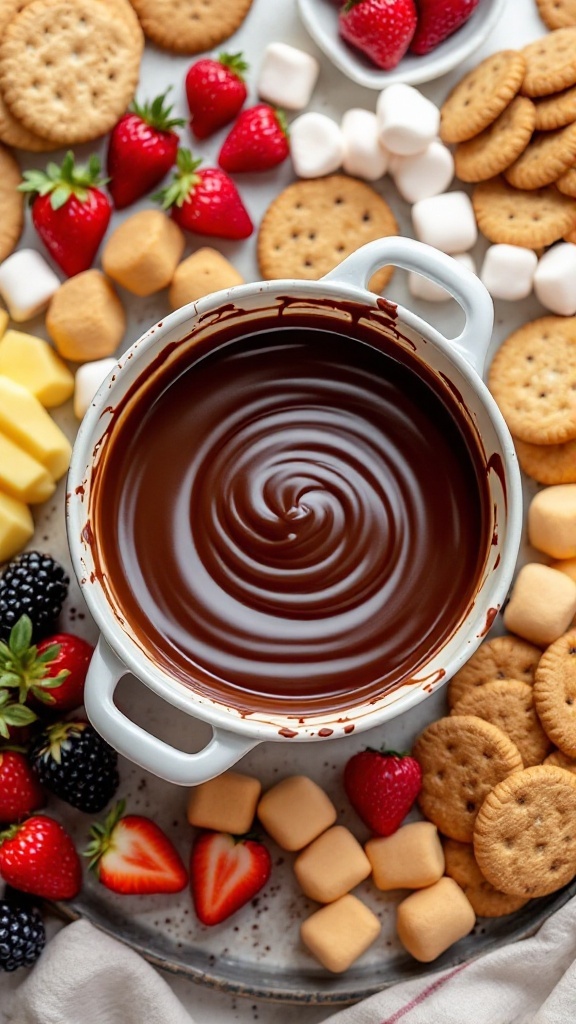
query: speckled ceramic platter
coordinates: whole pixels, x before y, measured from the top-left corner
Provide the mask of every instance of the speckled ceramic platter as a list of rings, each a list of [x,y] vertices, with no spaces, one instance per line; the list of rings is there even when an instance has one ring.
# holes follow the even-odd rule
[[[451,948],[434,966],[417,964],[403,952],[394,934],[394,914],[397,900],[365,883],[357,891],[382,920],[382,937],[346,974],[334,977],[318,966],[299,943],[299,922],[314,908],[299,890],[292,875],[292,857],[270,844],[274,864],[270,882],[254,901],[227,922],[210,929],[198,924],[188,891],[169,897],[120,897],[109,892],[87,873],[79,898],[58,908],[67,918],[83,917],[135,948],[156,965],[214,987],[252,997],[300,1003],[342,1004],[352,1002],[399,980],[466,961],[533,932],[546,917],[568,899],[576,885],[544,899],[533,901],[518,913],[497,920],[479,920],[472,934]],[[240,769],[257,775],[266,786],[292,772],[307,773],[327,790],[339,810],[339,823],[347,823],[361,841],[368,834],[346,804],[341,779],[343,766],[350,755],[368,745],[408,749],[415,735],[430,721],[445,712],[442,690],[388,726],[356,737],[292,746],[289,740],[259,746],[241,761]],[[266,42],[281,39],[318,55],[322,72],[310,107],[338,117],[352,105],[374,110],[375,94],[348,81],[317,50],[298,20],[295,5],[272,0],[256,0],[242,28],[226,46],[229,51],[243,50],[252,66],[249,84],[254,82]],[[121,759],[121,794],[130,811],[151,815],[170,835],[187,861],[193,834],[185,819],[186,791],[161,781]],[[123,710],[148,729],[191,752],[206,742],[207,727],[167,707],[135,680],[128,678],[119,687],[118,700]],[[139,98],[151,98],[172,84],[176,112],[187,115],[182,82],[190,61],[146,48]],[[474,57],[474,61],[507,44],[520,46],[543,33],[532,0],[522,0],[522,17],[516,4],[508,4],[497,32]],[[273,173],[242,176],[237,183],[256,224],[272,198],[294,177],[289,161]],[[405,274],[397,272],[387,292],[390,299],[410,307],[451,338],[460,331],[460,313],[454,302],[438,305],[414,302],[407,293]],[[33,546],[50,552],[69,566],[64,526],[64,483],[53,501],[40,511]],[[130,320],[124,348],[169,311],[165,293],[140,301],[123,292]],[[511,330],[544,311],[533,298],[520,304],[497,303],[494,350]],[[61,625],[96,640],[96,632],[73,580]],[[258,279],[255,236],[245,242],[218,244],[249,282]],[[54,799],[49,807],[70,829],[79,848],[84,848],[91,819]],[[375,186],[391,203],[403,234],[411,235],[410,211],[388,178]],[[422,91],[440,103],[468,64]],[[223,138],[223,132],[194,150],[208,164],[214,161]],[[78,426],[69,407],[62,407],[56,417],[72,439]],[[20,245],[34,247],[38,242],[29,224]],[[21,157],[23,167],[44,166],[44,157]],[[42,320],[26,325],[32,333],[42,334]],[[485,243],[479,242],[474,253],[479,265]],[[206,241],[189,239],[187,253]],[[84,156],[98,147],[83,147],[78,154]],[[257,100],[252,83],[250,102]],[[135,209],[116,215],[118,221]]]

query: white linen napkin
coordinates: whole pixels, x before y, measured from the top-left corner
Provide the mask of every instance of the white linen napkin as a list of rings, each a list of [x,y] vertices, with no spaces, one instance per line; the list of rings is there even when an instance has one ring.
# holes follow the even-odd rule
[[[331,1024],[576,1024],[576,899],[572,900],[543,925],[537,934],[465,965],[390,988],[332,1016],[327,1011],[325,1020]],[[16,1024],[115,1024],[195,1024],[192,1018],[157,971],[132,950],[81,920],[64,928],[48,944],[41,957],[13,995],[7,1010],[7,1020]],[[282,1008],[276,1005],[273,1019],[282,1022]]]

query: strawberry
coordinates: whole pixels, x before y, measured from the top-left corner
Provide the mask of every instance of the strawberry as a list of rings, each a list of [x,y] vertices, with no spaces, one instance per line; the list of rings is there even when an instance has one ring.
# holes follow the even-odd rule
[[[398,754],[392,751],[380,751],[368,749],[352,756],[346,764],[344,772],[344,788],[353,807],[365,824],[377,835],[388,836],[397,830],[420,792],[422,775],[419,763],[409,755]]]
[[[28,760],[23,752],[7,748],[0,751],[0,824],[11,824],[29,815],[34,811],[43,807],[47,801],[44,792]]]
[[[285,160],[289,153],[287,125],[284,114],[267,104],[262,103],[243,111],[239,116],[223,144],[218,157],[218,163],[226,172],[252,172],[269,170]]]
[[[427,54],[465,23],[478,5],[479,0],[418,0],[418,25],[410,45],[410,51],[419,55]]]
[[[68,151],[61,166],[51,162],[47,166],[46,171],[31,170],[24,172],[23,181],[18,187],[20,191],[30,193],[32,205],[32,218],[35,228],[54,260],[69,277],[78,274],[91,266],[108,225],[111,214],[111,205],[107,195],[97,187],[105,181],[100,178],[100,161],[94,154],[86,165],[75,165],[73,153]]]
[[[186,93],[191,116],[190,128],[197,139],[204,139],[229,122],[237,115],[246,99],[247,91],[242,75],[249,69],[241,53],[231,54],[221,53],[217,60],[210,58],[203,58],[194,63],[187,72],[185,83]]]
[[[188,880],[187,872],[179,854],[171,842],[157,824],[148,818],[137,815],[124,815],[125,801],[120,801],[112,810],[102,824],[95,822],[90,831],[91,841],[83,855],[90,857],[90,868],[94,870],[101,883],[114,892],[128,894],[172,893],[181,891],[186,885]]]
[[[203,832],[195,841],[191,855],[190,874],[192,895],[196,913],[201,922],[206,925],[215,925],[225,920],[252,899],[267,882],[271,871],[271,859],[267,848],[252,835],[238,836],[217,832]]]
[[[109,187],[116,209],[121,209],[129,205],[154,188],[170,170],[175,162],[179,143],[179,135],[171,129],[185,125],[185,119],[170,117],[173,107],[164,105],[168,91],[141,106],[135,101],[117,124],[110,135],[107,158],[107,170],[110,180]]]
[[[46,815],[34,815],[20,825],[15,825],[0,834],[0,874],[6,883],[23,892],[47,899],[71,899],[79,894],[82,878],[81,863],[70,836],[58,822]]]
[[[86,641],[71,634],[58,634],[40,641],[37,646],[31,644],[33,629],[32,623],[28,615],[22,615],[11,631],[8,644],[0,642],[0,688],[18,688],[19,702],[31,704],[35,707],[48,705],[57,712],[72,710],[82,704],[84,684],[93,649]]]
[[[217,168],[198,169],[202,160],[193,160],[190,150],[180,149],[177,156],[177,171],[171,184],[153,197],[161,202],[163,209],[171,209],[171,216],[181,228],[202,234],[231,239],[244,239],[253,232],[253,225],[234,184],[225,172]]]
[[[339,13],[339,32],[342,37],[369,57],[378,67],[388,70],[396,67],[406,52],[416,29],[417,21],[417,14],[414,0],[349,0]]]

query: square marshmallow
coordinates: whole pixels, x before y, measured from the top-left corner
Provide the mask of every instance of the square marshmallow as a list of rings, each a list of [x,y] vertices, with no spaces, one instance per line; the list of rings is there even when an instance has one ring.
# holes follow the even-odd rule
[[[294,863],[294,873],[305,895],[319,903],[331,903],[343,896],[369,876],[371,872],[371,864],[361,845],[351,832],[343,826],[335,825],[319,836],[299,854]]]
[[[454,160],[451,152],[441,141],[433,140],[422,153],[405,157],[396,156],[391,171],[396,186],[401,195],[407,202],[411,203],[443,193],[449,188],[454,176]]]
[[[345,153],[344,137],[341,128],[334,120],[323,114],[314,112],[306,112],[294,120],[290,126],[291,148],[291,156],[295,172],[301,178],[315,178],[329,174],[337,170],[342,164]]]
[[[75,386],[74,397],[74,413],[77,419],[81,420],[86,413],[101,384],[118,363],[114,358],[105,358],[100,360],[86,362],[77,369],[74,382]]]
[[[576,245],[566,242],[557,244],[544,253],[538,262],[534,276],[534,290],[539,301],[549,310],[557,315],[570,316],[576,314]]]
[[[516,578],[508,603],[504,609],[503,620],[507,630],[516,634],[534,645],[544,647],[549,646],[567,630],[576,612],[576,583],[567,575],[545,565],[537,563],[528,563],[521,568]]]
[[[477,226],[471,201],[468,195],[461,191],[454,191],[419,200],[412,208],[412,219],[416,237],[421,241],[435,247],[448,254],[463,253],[473,247],[477,239]]]
[[[538,261],[535,251],[523,247],[505,244],[495,244],[488,247],[480,273],[481,280],[493,298],[513,301],[525,298],[531,293]]]
[[[408,275],[408,287],[412,296],[426,301],[436,302],[447,301],[454,297],[446,289],[420,274],[412,271]],[[462,253],[451,257],[457,262],[463,266],[469,271],[474,274],[476,273],[476,267],[473,257],[467,253]]]
[[[397,83],[389,86],[379,95],[376,108],[381,140],[386,149],[398,155],[407,156],[423,152],[438,134],[440,122],[440,110],[416,89],[408,85]]]
[[[335,901],[326,905],[303,921],[300,931],[302,942],[326,969],[334,973],[340,973],[348,969],[372,944],[380,934],[381,926],[379,919],[369,908],[353,895],[348,894]]]
[[[257,808],[257,813],[263,827],[281,848],[292,852],[301,850],[334,824],[337,814],[335,807],[323,789],[307,776],[290,776],[277,783],[262,796]]]
[[[373,112],[359,108],[352,108],[345,112],[342,119],[341,126],[344,142],[343,170],[348,174],[372,181],[379,179],[386,173],[387,165],[387,154],[380,141],[377,118]]]
[[[443,877],[433,885],[413,893],[398,905],[396,921],[398,936],[403,945],[416,960],[427,963],[433,961],[458,940],[470,933],[476,922],[475,912],[464,893],[452,878]]]
[[[530,503],[528,511],[528,534],[530,545],[555,559],[570,559],[576,557],[576,484],[564,484],[545,487],[534,496]]]
[[[16,322],[22,322],[30,319],[45,309],[60,285],[59,279],[40,253],[31,249],[21,249],[9,256],[0,266],[0,293],[6,304],[11,317]]]
[[[266,47],[257,82],[257,93],[261,99],[289,110],[302,110],[309,102],[319,74],[319,63],[313,56],[301,50],[282,42],[272,42]]]
[[[229,770],[217,777],[195,787],[190,791],[187,809],[187,821],[195,827],[239,835],[249,832],[252,825],[262,788],[260,781],[255,777]]]

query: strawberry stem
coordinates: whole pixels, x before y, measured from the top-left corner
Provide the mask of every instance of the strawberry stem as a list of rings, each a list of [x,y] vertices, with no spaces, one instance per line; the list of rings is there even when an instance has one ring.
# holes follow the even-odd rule
[[[140,105],[135,99],[129,108],[129,111],[136,114],[143,121],[151,127],[159,131],[167,132],[176,127],[184,126],[186,122],[184,118],[170,117],[174,105],[166,105],[166,99],[173,86],[169,86],[164,93],[156,97],[152,102],[146,101]]]
[[[90,841],[81,856],[90,858],[89,869],[98,873],[98,866],[101,859],[111,845],[114,830],[124,815],[125,807],[125,801],[120,799],[107,815],[103,822],[96,822],[92,824],[89,833]]]
[[[161,203],[162,209],[166,210],[175,205],[180,208],[190,196],[200,179],[195,172],[202,162],[201,158],[195,161],[189,149],[179,148],[177,154],[176,163],[177,169],[170,184],[165,188],[153,195],[152,199]]]
[[[58,211],[72,195],[82,202],[86,202],[90,190],[108,182],[109,178],[102,178],[100,174],[101,169],[99,157],[94,153],[86,164],[76,165],[73,151],[68,151],[61,165],[52,162],[48,163],[45,171],[33,170],[25,171],[18,190],[30,194],[32,202],[37,196],[50,195],[51,208]]]
[[[242,52],[231,54],[223,52],[218,55],[218,61],[232,72],[242,81],[244,81],[244,75],[249,69],[249,65],[246,61]]]
[[[52,644],[39,654],[37,646],[31,644],[33,625],[28,615],[22,615],[11,629],[8,644],[0,642],[0,690],[18,687],[18,699],[21,704],[25,703],[30,691],[46,704],[54,703],[54,698],[44,691],[59,687],[70,674],[69,670],[64,669],[54,676],[47,676],[51,666],[61,651],[61,644]]]

